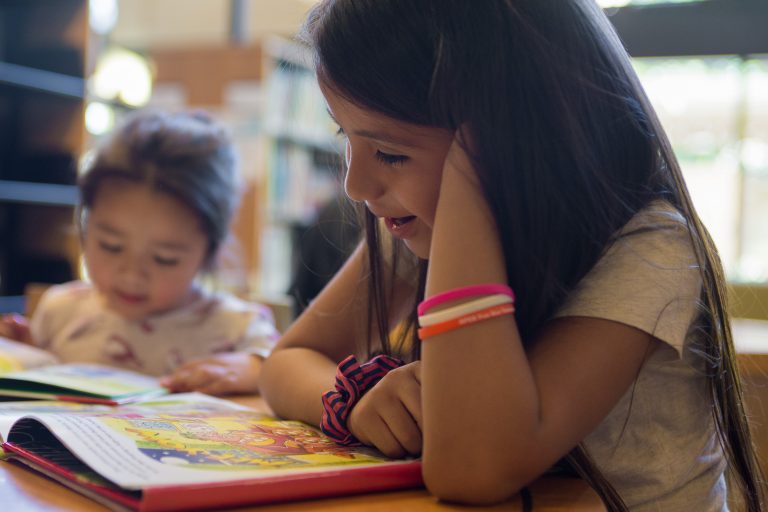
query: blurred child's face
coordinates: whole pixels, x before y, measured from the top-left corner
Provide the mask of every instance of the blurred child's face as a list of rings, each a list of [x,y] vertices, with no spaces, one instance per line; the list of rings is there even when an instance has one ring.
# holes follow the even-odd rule
[[[345,181],[346,194],[354,201],[365,202],[370,211],[381,219],[393,237],[403,240],[412,252],[422,258],[428,258],[434,220],[444,161],[455,134],[449,130],[421,126],[403,122],[357,106],[342,98],[331,89],[321,85],[330,112],[346,136],[346,157],[348,169]]]
[[[193,298],[193,280],[205,262],[208,240],[194,212],[172,196],[153,190],[145,185],[122,180],[107,180],[99,186],[94,206],[89,212],[84,235],[84,254],[89,275],[94,285],[103,297],[108,308],[127,319],[137,320],[182,306]]]

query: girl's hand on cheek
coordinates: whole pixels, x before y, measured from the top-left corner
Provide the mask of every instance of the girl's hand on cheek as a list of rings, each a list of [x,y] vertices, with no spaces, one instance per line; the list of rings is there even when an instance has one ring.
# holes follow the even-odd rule
[[[396,458],[420,454],[422,450],[422,422],[420,373],[421,363],[417,361],[393,370],[383,377],[353,408],[348,420],[347,426],[352,434],[362,443],[373,446],[389,457]]]
[[[477,185],[478,183],[475,169],[465,149],[471,146],[470,142],[465,137],[468,135],[462,135],[461,129],[456,131],[453,141],[447,153],[443,167],[443,187],[445,187],[446,179],[450,180],[455,179],[457,174],[469,183]]]
[[[479,227],[478,221],[485,225],[495,225],[480,185],[476,170],[465,148],[468,144],[457,130],[452,144],[447,152],[443,167],[442,177],[435,215],[431,251],[436,251],[436,244],[442,245],[444,249],[450,247],[451,251],[459,255],[469,253],[461,252],[467,250],[471,253],[474,248],[468,241],[476,239],[475,232]],[[430,261],[436,255],[431,253]],[[438,250],[438,255],[446,252]]]
[[[429,251],[429,262],[424,296],[473,283],[505,282],[507,278],[502,248],[495,220],[480,183],[481,170],[477,169],[470,156],[473,147],[471,135],[464,129],[465,135],[458,131],[445,158]],[[426,362],[425,351],[421,356]]]
[[[457,129],[452,143],[446,155],[443,168],[440,191],[437,207],[435,223],[439,222],[439,217],[447,211],[454,212],[465,205],[469,206],[479,201],[484,202],[475,168],[465,148],[468,144]],[[455,200],[460,200],[460,204],[454,204]]]
[[[171,374],[161,379],[161,384],[172,392],[185,392],[196,391],[213,395],[222,395],[242,393],[247,394],[258,393],[258,380],[262,364],[261,357],[246,353],[230,353],[199,359],[186,363],[178,368]]]

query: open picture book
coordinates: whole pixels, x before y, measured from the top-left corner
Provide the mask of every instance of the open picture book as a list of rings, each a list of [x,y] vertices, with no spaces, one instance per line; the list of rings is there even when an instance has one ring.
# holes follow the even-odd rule
[[[160,385],[158,379],[127,370],[92,364],[59,364],[54,356],[47,352],[35,347],[0,337],[0,400],[10,397],[32,399],[71,401],[112,405],[124,404],[165,394],[167,390]]]
[[[159,511],[213,509],[416,487],[422,486],[420,461],[416,460],[391,460],[372,449],[339,446],[316,429],[300,422],[280,420],[227,401],[194,393],[167,396],[135,404],[110,408],[101,406],[48,402],[0,403],[0,433],[6,441],[2,446],[7,459],[26,465],[115,510]]]

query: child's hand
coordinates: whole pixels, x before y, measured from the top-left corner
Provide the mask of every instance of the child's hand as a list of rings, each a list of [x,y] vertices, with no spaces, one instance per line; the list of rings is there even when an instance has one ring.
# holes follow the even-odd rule
[[[446,172],[449,176],[457,171],[464,179],[479,187],[479,183],[474,166],[464,147],[471,147],[471,141],[466,139],[470,135],[464,130],[460,129],[455,132],[453,141],[445,158],[443,166],[443,178],[446,179]]]
[[[10,314],[0,317],[0,336],[17,341],[31,344],[32,342],[28,319],[18,314]]]
[[[260,375],[263,360],[258,356],[246,353],[229,353],[190,361],[179,367],[171,374],[161,379],[161,384],[173,392],[184,392],[197,391],[213,395],[221,395],[243,393],[258,393],[258,379]]]
[[[374,446],[387,456],[394,458],[421,454],[422,448],[421,372],[420,362],[417,361],[393,370],[386,375],[355,405],[350,414],[347,425],[351,433],[362,443]]]
[[[505,266],[500,239],[495,219],[480,183],[479,174],[468,152],[473,150],[469,134],[458,129],[444,161],[431,241],[427,285],[427,291],[457,287],[459,282],[502,282],[506,280]],[[497,276],[491,281],[488,269],[498,269]],[[466,258],[468,254],[472,254],[473,264],[468,267]]]

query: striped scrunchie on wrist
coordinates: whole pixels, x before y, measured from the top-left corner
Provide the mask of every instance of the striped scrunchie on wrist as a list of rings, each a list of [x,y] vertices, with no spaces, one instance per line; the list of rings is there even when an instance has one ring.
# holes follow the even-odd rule
[[[403,366],[404,362],[396,358],[384,355],[380,355],[363,364],[359,364],[354,356],[350,355],[337,366],[335,389],[325,393],[322,397],[324,411],[320,425],[321,431],[339,444],[346,446],[360,446],[361,444],[351,433],[347,427],[347,421],[352,409],[362,396],[384,377],[391,370]]]

